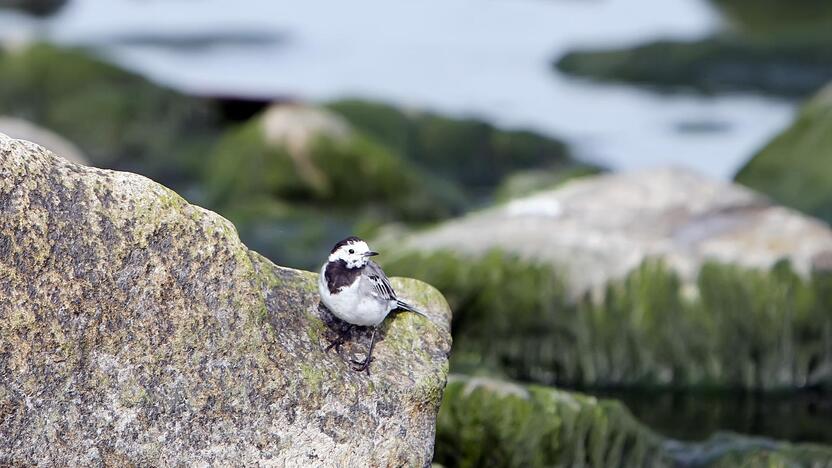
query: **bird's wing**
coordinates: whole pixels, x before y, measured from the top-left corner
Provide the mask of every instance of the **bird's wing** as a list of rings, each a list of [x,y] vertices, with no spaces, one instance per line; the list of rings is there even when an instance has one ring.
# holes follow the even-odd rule
[[[388,278],[379,265],[374,262],[369,261],[364,270],[364,275],[368,280],[372,287],[371,293],[384,300],[396,300],[397,298],[396,294],[391,285]]]

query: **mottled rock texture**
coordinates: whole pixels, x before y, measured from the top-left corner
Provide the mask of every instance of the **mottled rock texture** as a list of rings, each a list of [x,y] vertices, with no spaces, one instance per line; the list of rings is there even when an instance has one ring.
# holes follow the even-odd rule
[[[434,229],[411,236],[404,242],[407,247],[420,251],[450,250],[468,255],[479,256],[493,249],[499,249],[525,259],[548,264],[565,273],[570,294],[576,296],[592,289],[603,288],[610,280],[623,278],[649,258],[661,258],[686,281],[694,281],[703,262],[716,261],[749,268],[769,269],[780,260],[788,259],[796,271],[805,275],[832,253],[832,232],[824,223],[783,207],[772,204],[762,196],[740,186],[711,180],[694,172],[681,169],[660,169],[639,172],[588,177],[568,183],[560,188],[517,199],[501,206],[445,223]]]
[[[344,348],[341,356],[325,353],[329,314],[318,307],[315,274],[276,266],[240,243],[233,225],[212,212],[190,205],[173,192],[141,176],[77,166],[37,146],[0,135],[0,464],[99,465],[369,466],[423,466],[432,459],[436,415],[446,379],[450,312],[440,293],[416,280],[394,279],[397,291],[429,312],[430,320],[410,313],[393,316],[385,322],[370,376],[351,371],[343,359],[364,352],[366,341]],[[356,333],[353,341],[367,340],[366,334]]]

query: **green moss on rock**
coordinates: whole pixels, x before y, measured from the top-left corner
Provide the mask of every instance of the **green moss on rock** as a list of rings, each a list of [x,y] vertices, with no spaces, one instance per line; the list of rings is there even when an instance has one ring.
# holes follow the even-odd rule
[[[408,111],[379,103],[356,100],[345,100],[329,104],[329,108],[346,118],[352,125],[404,155],[414,162],[450,180],[457,181],[476,195],[490,192],[507,175],[517,170],[543,167],[556,170],[569,168],[576,164],[564,143],[532,132],[500,130],[481,120],[466,118],[450,118],[427,112]]]
[[[358,333],[339,355],[325,352],[327,312],[319,307],[316,274],[277,266],[242,245],[232,224],[214,213],[189,204],[172,192],[141,176],[73,165],[32,144],[0,136],[0,376],[0,465],[131,465],[228,465],[423,466],[431,459],[435,418],[447,373],[450,310],[438,291],[416,280],[396,280],[395,287],[428,313],[429,318],[396,316],[384,321],[370,376],[352,371],[344,360],[365,351],[368,337]]]
[[[454,372],[482,372],[540,383],[603,387],[739,388],[757,390],[791,389],[832,385],[830,349],[832,338],[826,331],[832,327],[829,276],[819,273],[809,280],[800,277],[784,262],[768,272],[709,262],[702,267],[695,287],[687,286],[659,261],[647,261],[622,280],[611,282],[602,297],[584,296],[575,301],[566,297],[560,276],[548,266],[531,264],[496,251],[479,258],[463,257],[442,251],[430,254],[411,253],[384,262],[387,272],[429,279],[445,294],[455,311],[454,326],[455,351],[451,363]]]
[[[790,96],[805,96],[814,92],[832,78],[832,37],[828,34],[795,33],[761,37],[749,37],[741,35],[723,34],[692,42],[662,40],[630,48],[607,50],[586,50],[570,52],[556,61],[556,67],[563,72],[603,80],[631,82],[666,89],[689,88],[708,93],[755,90],[772,94]]]
[[[829,34],[832,23],[832,4],[824,0],[759,0],[752,2],[745,0],[709,0],[712,4],[716,5],[728,19],[731,25],[744,33],[760,36],[766,36],[774,33],[791,32],[801,32],[805,34]]]
[[[40,16],[47,16],[53,14],[62,8],[67,2],[67,0],[0,0],[0,8],[11,8],[18,9],[33,15]]]
[[[739,467],[745,468],[758,467],[775,467],[804,468],[825,467],[832,463],[832,448],[813,444],[794,444],[758,437],[751,437],[725,432],[715,434],[705,441],[696,443],[682,443],[670,440],[664,442],[664,448],[676,462],[677,466],[718,468]]]
[[[507,382],[480,378],[467,378],[455,376],[449,382],[437,422],[437,442],[434,460],[446,466],[465,467],[489,466],[494,467],[538,467],[561,466],[610,467],[625,466],[671,466],[670,460],[662,453],[660,438],[638,424],[621,404],[610,401],[601,401],[582,395],[539,386],[522,386]]]
[[[205,100],[186,96],[152,83],[145,79],[94,58],[83,50],[63,49],[38,43],[20,51],[0,53],[0,113],[25,119],[55,131],[78,145],[94,166],[132,170],[168,182],[174,182],[195,171],[201,157],[213,142],[220,127],[221,119],[216,109]]]
[[[216,205],[223,206],[236,202],[264,198],[324,206],[329,210],[341,210],[351,216],[356,216],[363,210],[375,210],[398,219],[422,221],[438,219],[458,212],[462,206],[461,199],[451,186],[437,182],[422,183],[432,178],[409,164],[398,155],[365,135],[348,130],[345,135],[332,135],[312,129],[306,130],[314,134],[307,143],[291,147],[293,141],[281,142],[269,141],[263,118],[257,118],[224,136],[208,160],[204,171],[207,190]]]
[[[809,444],[794,444],[721,432],[702,442],[685,443],[665,438],[642,425],[620,403],[537,385],[522,385],[500,380],[452,375],[447,386],[437,422],[437,440],[434,461],[445,466],[462,467],[538,467],[567,466],[596,467],[686,467],[693,468],[741,466],[803,467],[828,466],[832,461],[832,448]]]
[[[777,136],[755,155],[739,171],[736,176],[736,181],[763,193],[780,203],[802,211],[832,223],[832,139],[832,86],[826,88],[804,106],[791,126]]]

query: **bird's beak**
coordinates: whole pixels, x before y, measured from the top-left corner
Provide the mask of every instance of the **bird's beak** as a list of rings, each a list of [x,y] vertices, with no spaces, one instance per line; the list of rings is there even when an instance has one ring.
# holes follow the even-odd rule
[[[378,255],[378,252],[373,251],[369,251],[363,254],[366,257],[370,257]]]

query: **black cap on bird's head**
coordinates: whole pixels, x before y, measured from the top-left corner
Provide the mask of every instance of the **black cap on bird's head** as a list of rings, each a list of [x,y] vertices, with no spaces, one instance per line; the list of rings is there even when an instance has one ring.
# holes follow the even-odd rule
[[[355,236],[350,236],[336,243],[332,249],[328,259],[330,262],[341,261],[345,263],[347,268],[359,268],[365,266],[369,257],[379,254],[371,250],[365,241]]]

